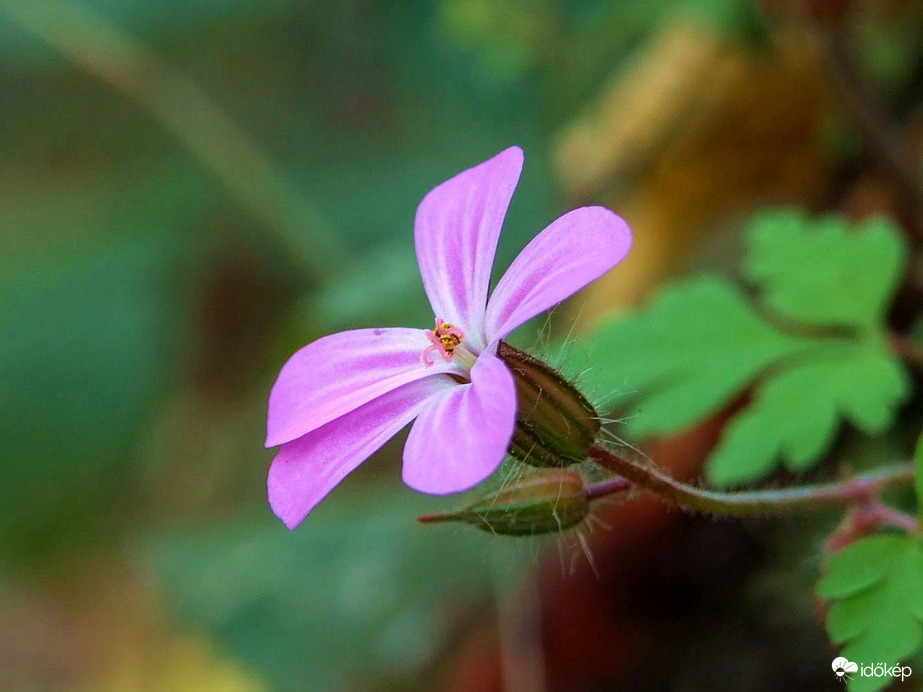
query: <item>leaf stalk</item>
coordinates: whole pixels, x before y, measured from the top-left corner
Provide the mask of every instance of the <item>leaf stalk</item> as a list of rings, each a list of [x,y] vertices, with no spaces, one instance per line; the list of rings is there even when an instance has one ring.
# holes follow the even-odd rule
[[[910,463],[902,463],[870,471],[836,483],[781,489],[769,489],[734,492],[708,490],[684,483],[674,478],[651,463],[622,457],[599,445],[595,445],[589,449],[589,457],[605,468],[617,474],[620,478],[587,487],[586,494],[590,500],[625,490],[632,486],[653,492],[670,502],[688,510],[731,516],[790,513],[833,506],[849,506],[866,504],[877,501],[879,494],[888,489],[912,486],[914,479],[914,466]],[[886,507],[888,514],[886,523],[915,531],[919,529],[918,522]],[[910,521],[896,521],[897,514]]]

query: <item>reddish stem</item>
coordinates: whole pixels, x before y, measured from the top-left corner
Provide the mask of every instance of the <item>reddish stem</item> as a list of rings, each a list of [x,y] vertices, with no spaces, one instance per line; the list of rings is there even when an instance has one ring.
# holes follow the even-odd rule
[[[594,446],[589,449],[589,457],[622,478],[614,479],[612,488],[625,489],[625,483],[650,491],[683,508],[723,515],[775,514],[835,505],[863,507],[879,506],[876,516],[892,525],[914,530],[919,528],[913,519],[912,524],[899,518],[903,515],[880,504],[878,497],[882,491],[894,487],[909,486],[914,480],[914,464],[902,464],[871,471],[838,483],[782,489],[729,492],[707,490],[680,482],[652,464],[618,456],[603,447]],[[593,493],[592,497],[602,496],[616,491],[596,490],[591,486],[587,491]]]
[[[590,501],[628,490],[632,487],[632,482],[622,477],[617,477],[597,484],[586,486],[584,494],[586,499]]]

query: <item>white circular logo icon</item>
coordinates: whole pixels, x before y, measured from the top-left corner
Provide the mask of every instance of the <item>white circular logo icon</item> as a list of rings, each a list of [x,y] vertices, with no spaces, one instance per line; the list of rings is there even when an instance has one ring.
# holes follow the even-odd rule
[[[832,668],[836,676],[841,679],[849,677],[847,673],[854,673],[858,671],[858,664],[849,661],[844,657],[837,657],[832,662]]]

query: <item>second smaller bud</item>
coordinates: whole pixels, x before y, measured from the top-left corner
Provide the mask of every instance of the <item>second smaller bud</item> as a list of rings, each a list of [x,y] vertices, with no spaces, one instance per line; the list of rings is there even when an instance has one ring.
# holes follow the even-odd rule
[[[496,534],[522,536],[560,532],[583,521],[589,513],[589,502],[586,496],[584,481],[578,472],[567,469],[542,469],[509,484],[496,491],[490,493],[474,504],[457,511],[418,517],[420,522],[427,523],[457,521],[467,523]]]

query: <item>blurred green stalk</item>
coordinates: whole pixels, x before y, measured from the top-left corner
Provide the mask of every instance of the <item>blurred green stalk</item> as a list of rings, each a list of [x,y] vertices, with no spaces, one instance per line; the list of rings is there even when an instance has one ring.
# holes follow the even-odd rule
[[[182,73],[166,64],[153,53],[122,32],[103,16],[71,0],[0,0],[0,12],[30,34],[44,41],[78,66],[144,107],[183,143],[195,157],[225,185],[236,200],[251,213],[262,229],[277,239],[312,281],[323,280],[337,264],[339,249],[332,232],[319,213],[303,201],[304,195],[290,186],[265,153],[195,84]]]

